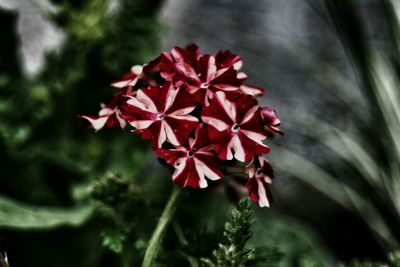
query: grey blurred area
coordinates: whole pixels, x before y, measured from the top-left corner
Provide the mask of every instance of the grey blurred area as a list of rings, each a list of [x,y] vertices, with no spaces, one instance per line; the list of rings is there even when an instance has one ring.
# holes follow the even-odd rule
[[[43,66],[44,58],[45,53],[51,51],[57,51],[62,44],[65,37],[63,33],[59,30],[45,18],[46,12],[57,12],[57,8],[48,1],[46,0],[0,0],[0,8],[12,11],[18,13],[18,24],[17,28],[20,39],[20,49],[19,53],[23,63],[23,69],[28,76],[33,76],[39,72]]]
[[[233,51],[242,57],[245,71],[249,77],[248,83],[266,88],[266,94],[260,101],[262,105],[276,108],[282,122],[282,129],[286,134],[282,137],[277,137],[270,141],[271,151],[270,158],[274,158],[274,144],[282,145],[317,163],[328,167],[332,166],[329,152],[309,138],[302,135],[302,123],[308,113],[327,121],[335,121],[339,127],[350,128],[353,123],[351,115],[344,104],[325,86],[308,72],[304,64],[305,56],[310,53],[339,71],[357,88],[358,82],[351,69],[351,65],[346,59],[344,50],[317,2],[285,0],[205,0],[201,1],[167,0],[160,13],[161,24],[163,25],[162,50],[169,50],[174,46],[184,46],[195,42],[203,52],[214,53],[221,49]],[[272,188],[275,202],[272,208],[294,217],[317,230],[320,242],[336,251],[342,259],[364,254],[379,255],[383,253],[372,237],[363,222],[354,215],[344,210],[323,195],[276,168],[276,176]],[[34,77],[41,69],[45,52],[59,49],[65,39],[62,33],[44,18],[42,10],[58,11],[46,0],[0,0],[0,8],[18,11],[18,30],[20,34],[21,55],[26,73]],[[379,30],[379,19],[374,10],[377,1],[363,1],[366,14],[376,14],[371,16],[371,33],[381,47],[385,46],[383,33]],[[349,91],[362,106],[364,100],[359,90]],[[342,229],[342,235],[338,235],[332,228]],[[322,65],[318,67],[320,72],[328,71]]]

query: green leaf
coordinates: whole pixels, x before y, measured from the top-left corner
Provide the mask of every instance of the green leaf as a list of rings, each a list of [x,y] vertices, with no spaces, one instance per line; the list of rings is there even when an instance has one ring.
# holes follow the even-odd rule
[[[69,208],[46,207],[29,205],[13,200],[3,196],[0,196],[0,228],[30,229],[50,229],[62,226],[79,226],[88,220],[94,211],[95,205],[93,204],[88,204],[84,206]]]

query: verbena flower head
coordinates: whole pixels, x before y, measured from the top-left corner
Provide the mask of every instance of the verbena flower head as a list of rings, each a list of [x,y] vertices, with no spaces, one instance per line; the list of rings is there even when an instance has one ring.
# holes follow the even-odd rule
[[[240,57],[228,51],[219,51],[216,55],[201,54],[197,45],[191,45],[185,48],[176,47],[169,53],[165,52],[145,65],[132,67],[130,72],[124,75],[122,79],[110,84],[117,89],[110,104],[103,104],[98,116],[81,116],[81,118],[89,122],[97,132],[105,126],[112,127],[117,125],[123,129],[127,123],[134,128],[132,132],[138,134],[145,140],[149,140],[156,154],[175,169],[172,175],[175,184],[184,187],[205,188],[209,184],[208,180],[228,179],[232,176],[238,176],[237,169],[241,169],[247,180],[246,186],[251,199],[257,202],[261,207],[270,206],[272,199],[269,187],[273,177],[272,167],[264,157],[271,149],[263,142],[274,133],[283,134],[278,128],[280,121],[274,108],[260,107],[256,97],[264,93],[264,89],[246,84],[247,75],[241,71],[243,63]]]

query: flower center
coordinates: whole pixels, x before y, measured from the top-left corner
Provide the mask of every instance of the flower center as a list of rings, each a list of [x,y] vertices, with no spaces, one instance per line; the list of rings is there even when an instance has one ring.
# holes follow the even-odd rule
[[[159,120],[163,120],[165,117],[166,116],[162,113],[158,114],[157,113],[156,119]]]
[[[240,130],[240,126],[238,124],[234,124],[231,128],[231,131],[235,133],[239,131]]]
[[[209,83],[202,83],[200,86],[201,89],[207,89],[209,87]]]
[[[263,171],[259,168],[258,168],[255,173],[256,176],[259,176],[262,172]]]
[[[195,155],[195,151],[191,150],[187,152],[187,156],[190,158],[191,158]]]

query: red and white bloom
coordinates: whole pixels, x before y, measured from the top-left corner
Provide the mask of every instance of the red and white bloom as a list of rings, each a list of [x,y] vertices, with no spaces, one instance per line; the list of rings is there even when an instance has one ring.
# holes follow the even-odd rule
[[[179,146],[185,143],[190,133],[199,123],[197,118],[189,114],[195,109],[195,102],[191,100],[187,93],[180,89],[175,89],[171,83],[167,82],[161,87],[151,87],[138,90],[135,97],[130,98],[123,107],[123,116],[130,124],[136,128],[135,132],[141,134],[143,139],[151,140],[154,146],[160,148],[165,141],[175,146]]]
[[[175,47],[170,53],[164,52],[158,57],[142,66],[136,65],[119,81],[113,82],[112,86],[119,88],[108,105],[103,104],[98,116],[80,116],[90,122],[96,132],[105,126],[119,125],[123,129],[128,121],[135,129],[131,132],[140,134],[143,139],[151,141],[153,150],[170,165],[174,166],[175,170],[172,176],[174,184],[185,187],[204,188],[208,186],[207,179],[218,180],[222,178],[221,165],[228,174],[231,167],[238,167],[237,162],[227,162],[235,159],[241,162],[252,161],[246,168],[247,178],[242,177],[243,183],[238,187],[249,192],[250,198],[262,207],[270,206],[272,199],[268,184],[272,182],[273,174],[271,166],[262,156],[271,150],[262,142],[273,133],[283,133],[278,129],[280,121],[274,109],[260,107],[255,98],[265,92],[262,88],[246,85],[247,75],[241,71],[243,63],[240,57],[228,51],[221,51],[214,55],[201,54],[197,45],[191,45],[185,48]],[[238,173],[230,173],[234,179]]]
[[[177,69],[183,77],[185,76],[187,89],[190,94],[194,94],[197,100],[207,106],[209,105],[209,100],[213,98],[216,92],[222,91],[227,92],[239,93],[240,82],[237,78],[237,73],[233,67],[226,68],[218,70],[215,57],[208,55],[203,55],[198,59],[197,71],[189,66],[183,69],[180,69],[180,65],[177,65]]]
[[[237,77],[241,82],[243,82],[247,79],[247,75],[243,72],[238,72],[242,69],[243,63],[240,57],[241,56],[236,55],[229,51],[220,51],[216,54],[215,58],[216,58],[217,65],[219,69],[228,68],[232,66],[237,72],[238,70]],[[259,87],[246,85],[241,83],[240,87],[240,91],[244,94],[254,96],[259,96],[263,94],[265,90]]]
[[[237,71],[238,71],[242,68],[243,64],[242,60],[241,60],[240,56],[234,54],[228,50],[224,50],[226,51],[219,51],[215,56],[217,64],[217,66],[219,69],[228,68],[232,66]]]
[[[131,68],[131,72],[127,74],[125,74],[121,80],[111,83],[112,86],[118,88],[124,88],[129,86],[131,87],[135,86],[137,82],[142,75],[143,69],[143,67],[139,65],[136,65]]]
[[[118,91],[113,97],[112,101],[108,104],[100,104],[101,108],[97,116],[78,116],[81,118],[87,120],[96,131],[98,131],[104,127],[104,126],[113,127],[117,125],[122,129],[126,127],[126,122],[123,118],[120,110],[120,106],[124,99],[124,91]]]
[[[271,184],[274,177],[273,170],[270,164],[265,158],[261,156],[256,156],[253,160],[249,166],[246,169],[248,176],[247,188],[249,193],[250,199],[258,203],[260,207],[270,207],[272,200],[272,196],[268,186],[268,184]]]
[[[227,160],[231,160],[234,158],[242,162],[250,160],[254,156],[269,152],[270,148],[261,142],[266,138],[266,132],[262,123],[260,112],[260,108],[256,100],[250,96],[241,95],[233,102],[227,100],[223,92],[217,92],[212,104],[202,110],[202,120],[209,125],[209,133],[210,139],[214,143],[214,147],[220,159]]]
[[[168,163],[175,167],[175,171],[172,176],[174,183],[183,187],[188,186],[196,188],[203,188],[207,187],[207,182],[205,178],[206,177],[212,180],[218,180],[223,176],[219,169],[219,159],[212,150],[212,146],[208,136],[207,127],[201,123],[195,132],[194,138],[189,138],[185,146],[179,146],[174,149],[157,149],[156,151],[157,155],[165,159],[167,163]]]
[[[274,133],[284,134],[283,133],[280,129],[279,130],[280,120],[275,109],[264,107],[263,109],[262,107],[261,114],[262,118],[267,128]]]

